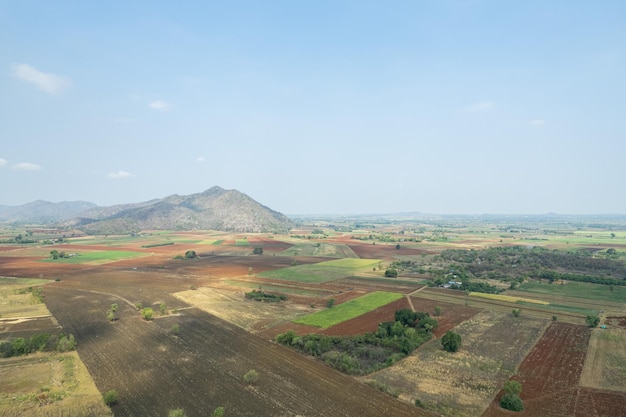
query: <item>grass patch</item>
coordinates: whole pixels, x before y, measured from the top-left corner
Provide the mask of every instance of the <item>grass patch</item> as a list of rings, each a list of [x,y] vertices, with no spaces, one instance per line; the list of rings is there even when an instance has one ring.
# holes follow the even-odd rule
[[[235,242],[235,246],[249,246],[250,244],[248,240],[246,239],[236,239]]]
[[[598,315],[598,310],[579,307],[567,305],[553,304],[542,305],[542,308],[553,311],[558,312],[565,312],[584,315]],[[526,305],[532,307],[537,305],[532,305],[534,304],[522,301],[519,301],[515,304]]]
[[[44,259],[45,262],[50,262],[72,264],[81,264],[85,263],[102,264],[126,259],[130,259],[143,256],[148,256],[144,253],[127,251],[98,251],[94,252],[87,252],[77,253],[76,256],[71,256],[68,258],[61,258],[54,260],[51,258]]]
[[[328,309],[311,314],[294,321],[296,323],[318,327],[325,329],[361,315],[397,300],[404,296],[398,293],[382,292],[373,292]]]
[[[210,244],[212,245],[219,246],[223,244],[224,240],[222,239],[217,239],[219,240],[215,240]]]
[[[523,291],[534,293],[554,295],[604,301],[618,302],[623,303],[626,298],[626,287],[618,286],[614,286],[612,291],[610,285],[605,285],[589,283],[568,281],[564,285],[533,282],[526,282],[517,289]]]
[[[550,303],[546,301],[532,299],[530,298],[519,297],[497,294],[490,294],[474,292],[470,292],[470,296],[474,297],[490,299],[514,303],[535,304],[545,305],[549,305]]]
[[[224,280],[223,282],[234,286],[255,289],[260,289],[269,291],[280,292],[288,294],[292,294],[299,295],[317,297],[324,297],[328,295],[332,291],[325,291],[321,290],[319,291],[302,289],[277,285],[272,285],[262,284],[250,282],[244,282],[229,280]]]
[[[348,277],[361,270],[370,269],[374,266],[378,265],[379,260],[364,259],[345,258],[313,264],[301,265],[264,272],[258,275],[265,278],[293,281],[305,283],[320,283]]]

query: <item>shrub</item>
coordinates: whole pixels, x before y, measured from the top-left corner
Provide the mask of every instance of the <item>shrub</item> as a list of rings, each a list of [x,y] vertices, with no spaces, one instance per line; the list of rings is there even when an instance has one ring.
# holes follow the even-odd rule
[[[251,385],[256,383],[259,379],[259,375],[257,371],[252,369],[246,372],[243,377],[244,382]]]
[[[331,298],[327,300],[326,306],[327,308],[331,308],[333,307],[335,303],[335,299],[333,298]]]
[[[596,315],[587,315],[586,318],[586,322],[589,327],[597,327],[600,322],[600,317]]]
[[[117,391],[113,390],[107,390],[103,395],[103,399],[106,405],[109,406],[115,405],[118,401],[118,395]]]
[[[177,409],[169,410],[168,417],[187,417],[187,416],[183,409],[179,408]]]
[[[390,278],[397,278],[398,274],[398,272],[396,269],[390,268],[385,270],[384,276]]]
[[[456,352],[460,348],[461,342],[461,336],[449,330],[445,334],[441,339],[441,342],[444,349],[449,352]]]
[[[57,351],[62,352],[70,351],[75,349],[76,345],[76,342],[74,337],[71,333],[67,336],[61,334],[57,343]]]
[[[198,257],[195,251],[191,250],[190,250],[185,253],[185,259],[194,259]]]
[[[211,413],[210,417],[223,417],[225,412],[225,411],[224,407],[218,407]]]
[[[512,313],[514,317],[519,317],[521,313],[521,310],[516,308],[512,310]]]
[[[264,251],[262,247],[255,247],[253,250],[253,254],[260,255],[261,255],[265,252]]]
[[[149,307],[145,308],[144,307],[141,311],[141,315],[144,320],[149,321],[153,319],[154,313],[153,309]]]
[[[172,324],[171,330],[170,328],[172,334],[177,335],[180,333],[180,328],[179,324],[174,324],[173,326]]]
[[[524,407],[523,406],[523,402],[519,396],[515,394],[506,394],[502,396],[500,403],[501,407],[505,409],[518,412],[523,411]]]
[[[503,389],[505,393],[510,394],[519,395],[522,391],[522,386],[518,381],[512,380],[508,380],[504,385]]]

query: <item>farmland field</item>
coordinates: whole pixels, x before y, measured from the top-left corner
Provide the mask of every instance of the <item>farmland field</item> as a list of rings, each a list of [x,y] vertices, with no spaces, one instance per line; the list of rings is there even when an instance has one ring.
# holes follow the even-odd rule
[[[320,262],[315,264],[301,265],[260,273],[260,276],[266,278],[292,281],[296,281],[304,283],[320,283],[344,278],[363,270],[367,270],[379,264],[378,260],[364,259],[343,258],[335,260]]]
[[[546,325],[546,321],[534,319],[516,319],[508,314],[485,311],[462,323],[454,330],[463,337],[460,352],[450,353],[443,350],[439,339],[433,340],[427,343],[410,356],[397,364],[374,374],[372,378],[379,382],[388,386],[401,393],[401,397],[411,402],[418,398],[426,409],[440,413],[445,416],[468,417],[480,415],[488,406],[504,382],[514,373],[516,368],[541,335]]]
[[[399,299],[403,297],[400,293],[374,292],[325,310],[308,315],[294,321],[295,323],[318,327],[325,329],[350,319],[354,318]]]
[[[46,262],[62,263],[73,264],[90,264],[97,265],[121,260],[130,259],[147,255],[146,253],[125,251],[120,251],[108,250],[106,251],[84,252],[76,253],[74,257],[72,254],[69,258],[61,258],[55,259],[49,258],[43,260]]]
[[[304,239],[290,235],[207,232],[151,232],[122,236],[68,238],[55,245],[6,245],[0,248],[0,275],[30,278],[20,282],[10,278],[0,278],[0,334],[6,340],[40,331],[73,333],[78,343],[77,349],[100,393],[112,388],[119,392],[119,403],[112,408],[114,416],[166,416],[169,409],[184,408],[189,417],[202,417],[219,405],[226,408],[226,416],[254,417],[415,416],[505,416],[497,403],[503,383],[510,378],[522,381],[526,416],[556,417],[611,416],[626,409],[625,307],[626,287],[569,282],[554,285],[527,280],[516,290],[508,289],[510,282],[479,278],[507,290],[496,296],[437,288],[436,278],[445,278],[451,268],[437,254],[447,248],[482,249],[488,246],[520,245],[558,247],[580,250],[601,259],[609,247],[618,249],[614,259],[623,259],[626,245],[608,244],[607,229],[587,234],[547,234],[542,227],[509,233],[503,224],[468,226],[463,218],[457,223],[438,220],[426,225],[371,224],[364,221],[352,232],[342,224],[324,229],[324,234],[310,232],[329,222],[303,226],[296,233],[312,237]],[[297,335],[312,334],[339,336],[376,332],[379,323],[394,320],[395,311],[405,308],[426,312],[439,322],[432,340],[392,366],[359,379],[338,374],[319,361],[307,358],[274,342],[276,335],[292,329]],[[5,382],[28,385],[64,369],[50,362],[31,363],[28,355],[21,366],[8,371],[0,366],[0,394],[12,390]],[[287,299],[276,304],[246,300],[244,294],[252,289],[287,295]],[[439,338],[449,329],[462,335],[461,351],[451,354],[443,351]],[[583,325],[586,314],[600,312],[608,329],[591,331]],[[384,278],[385,271],[397,259],[408,263],[396,278]],[[80,254],[74,258],[40,262],[54,250]],[[77,416],[83,403],[74,395],[62,401]],[[243,382],[243,374],[252,368],[260,374],[259,384],[250,385]],[[153,321],[142,320],[136,304],[155,310]],[[28,288],[42,287],[45,304],[36,302]],[[0,416],[22,415],[15,403],[10,403]],[[33,389],[48,392],[68,391],[66,387],[41,385]],[[116,321],[108,322],[106,314],[112,304],[118,304]],[[44,406],[33,417],[58,414],[53,407]],[[174,260],[188,250],[197,251],[198,259]],[[399,400],[365,384],[372,381],[380,388],[399,395]],[[513,307],[522,309],[521,317],[511,315]],[[253,254],[252,248],[263,247],[263,255]],[[336,303],[331,309],[325,305],[331,297]],[[418,399],[426,410],[413,405]],[[95,403],[102,405],[96,392]]]
[[[581,377],[581,386],[603,389],[626,391],[626,329],[619,328],[597,329],[592,330],[591,339],[589,345],[589,349]]]

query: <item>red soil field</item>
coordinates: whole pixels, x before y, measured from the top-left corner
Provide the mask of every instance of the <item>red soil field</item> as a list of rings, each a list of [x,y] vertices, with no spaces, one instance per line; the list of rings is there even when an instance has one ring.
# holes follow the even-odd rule
[[[548,417],[586,417],[590,416],[607,417],[626,416],[626,394],[617,392],[603,391],[578,387],[587,351],[590,334],[590,328],[582,326],[564,323],[552,323],[543,336],[523,362],[514,378],[522,384],[523,390],[520,396],[524,402],[525,411],[518,413],[509,412],[500,408],[499,403],[501,391],[482,417],[509,415]]]

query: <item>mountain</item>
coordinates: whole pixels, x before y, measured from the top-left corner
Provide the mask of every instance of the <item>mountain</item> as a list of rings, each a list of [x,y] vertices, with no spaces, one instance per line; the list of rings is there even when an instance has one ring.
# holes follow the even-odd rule
[[[127,233],[131,231],[150,230],[189,230],[206,229],[239,232],[267,232],[272,231],[281,232],[286,231],[293,225],[286,216],[260,204],[248,196],[236,190],[226,190],[217,186],[200,193],[183,196],[175,195],[140,203],[92,208],[66,224],[90,233],[102,234]]]
[[[57,203],[39,200],[19,206],[0,206],[0,221],[15,223],[35,223],[42,224],[62,222],[71,219],[84,212],[97,206],[93,203],[82,201],[66,201]]]

